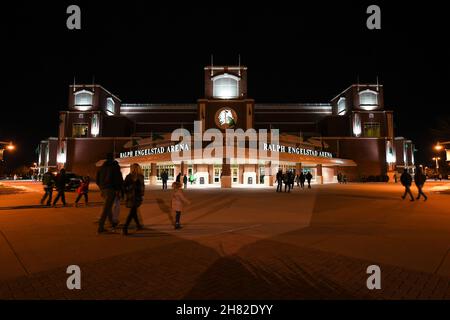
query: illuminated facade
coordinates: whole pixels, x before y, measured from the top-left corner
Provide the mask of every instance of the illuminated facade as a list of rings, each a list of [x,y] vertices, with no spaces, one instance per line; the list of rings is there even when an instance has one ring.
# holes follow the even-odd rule
[[[41,144],[40,164],[41,172],[52,166],[63,167],[78,174],[94,176],[98,165],[108,152],[113,152],[123,168],[125,174],[129,164],[136,162],[143,166],[147,183],[157,184],[162,170],[167,170],[172,180],[179,173],[195,176],[197,184],[229,187],[233,185],[272,185],[277,169],[312,172],[315,183],[335,182],[338,171],[345,174],[350,181],[368,179],[381,180],[403,167],[414,170],[414,146],[407,139],[394,137],[393,112],[385,109],[383,85],[359,84],[351,86],[328,102],[310,104],[258,103],[249,97],[247,91],[247,68],[240,66],[209,66],[204,69],[205,95],[195,103],[179,104],[127,104],[99,85],[70,85],[68,110],[60,112],[60,123],[59,136]],[[203,135],[212,129],[223,133],[226,129],[265,130],[270,133],[277,129],[280,133],[276,146],[259,144],[257,148],[268,148],[270,155],[277,151],[280,161],[275,168],[270,158],[259,155],[251,155],[252,149],[247,143],[243,145],[244,156],[234,157],[201,156],[194,159],[175,161],[172,156],[173,141],[169,138],[172,131],[180,128]],[[204,142],[201,147],[204,151],[209,143]]]

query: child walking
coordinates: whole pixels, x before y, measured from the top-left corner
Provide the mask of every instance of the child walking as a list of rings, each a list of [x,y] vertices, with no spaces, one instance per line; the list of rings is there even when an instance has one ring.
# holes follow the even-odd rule
[[[176,214],[175,229],[180,229],[181,227],[180,220],[181,216],[181,212],[183,211],[184,204],[188,204],[192,203],[184,196],[182,189],[182,183],[176,182],[175,181],[172,185],[173,190],[172,197],[172,208],[175,212]]]
[[[75,206],[77,207],[80,200],[82,196],[84,196],[85,204],[85,206],[88,206],[88,194],[89,190],[90,178],[91,177],[87,176],[83,178],[81,183],[77,190],[78,195],[75,202]]]

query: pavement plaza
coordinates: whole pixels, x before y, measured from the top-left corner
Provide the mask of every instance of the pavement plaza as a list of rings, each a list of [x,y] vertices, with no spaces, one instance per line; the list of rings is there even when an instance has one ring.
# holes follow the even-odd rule
[[[185,195],[193,202],[182,215],[183,230],[173,230],[174,216],[170,209],[170,192],[149,187],[140,213],[147,229],[124,238],[119,232],[96,236],[96,224],[102,205],[99,191],[93,187],[90,207],[45,208],[39,205],[42,189],[40,183],[15,181],[3,184],[21,188],[19,193],[0,193],[0,299],[302,299],[450,299],[450,184],[446,182],[430,182],[425,185],[429,201],[401,201],[402,187],[397,184],[335,184],[315,186],[310,190],[295,189],[292,193],[277,193],[270,188],[188,189]],[[66,286],[66,267],[74,264],[80,266],[82,273],[82,290],[68,290]],[[381,267],[382,290],[368,290],[366,268],[374,264]],[[68,203],[73,204],[76,194],[67,193]],[[127,209],[122,206],[121,221],[125,219]]]

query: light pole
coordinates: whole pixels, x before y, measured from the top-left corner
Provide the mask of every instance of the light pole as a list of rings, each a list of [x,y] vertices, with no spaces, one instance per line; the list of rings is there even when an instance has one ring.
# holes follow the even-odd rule
[[[11,151],[15,150],[15,147],[12,141],[8,142],[0,141],[0,160],[3,160],[3,155],[5,150]]]
[[[431,159],[435,160],[436,166],[436,170],[438,173],[439,169],[439,160],[442,158],[438,157],[434,157]]]

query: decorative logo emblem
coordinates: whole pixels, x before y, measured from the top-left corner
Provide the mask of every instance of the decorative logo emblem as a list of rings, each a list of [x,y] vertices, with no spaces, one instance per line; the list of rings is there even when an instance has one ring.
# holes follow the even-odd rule
[[[215,120],[216,118],[216,124],[219,128],[224,129],[234,128],[236,125],[237,119],[237,115],[235,111],[233,109],[229,108],[220,108],[216,113]]]

